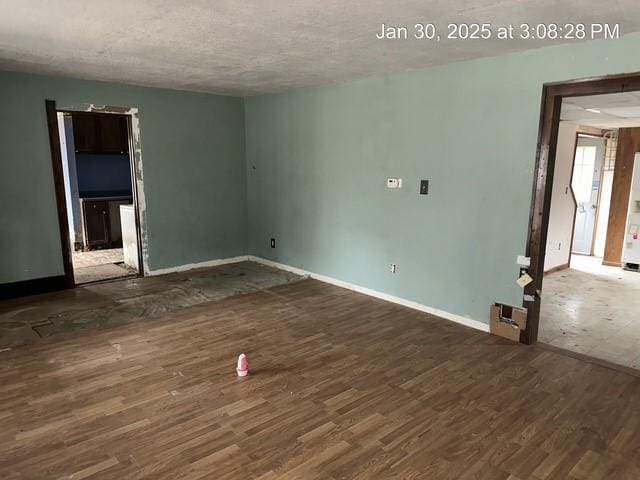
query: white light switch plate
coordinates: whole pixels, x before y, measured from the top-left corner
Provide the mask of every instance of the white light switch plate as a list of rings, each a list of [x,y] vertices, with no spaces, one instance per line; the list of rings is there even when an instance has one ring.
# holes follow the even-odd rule
[[[387,188],[393,188],[391,189],[400,188],[401,184],[401,180],[397,178],[388,178],[387,181]]]

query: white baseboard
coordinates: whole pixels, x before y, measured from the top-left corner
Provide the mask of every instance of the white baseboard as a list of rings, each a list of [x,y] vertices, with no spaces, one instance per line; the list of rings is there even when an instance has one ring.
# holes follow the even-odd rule
[[[253,261],[294,273],[303,276],[307,276],[314,279],[374,297],[420,311],[478,330],[489,333],[489,324],[476,320],[428,306],[388,294],[364,287],[340,280],[269,260],[259,257],[249,255],[248,260]]]
[[[199,268],[211,267],[216,266],[233,263],[236,263],[249,260],[249,256],[243,255],[245,256],[240,256],[222,259],[218,259],[202,262],[182,265],[147,271],[147,276],[154,276],[178,272],[186,271]]]

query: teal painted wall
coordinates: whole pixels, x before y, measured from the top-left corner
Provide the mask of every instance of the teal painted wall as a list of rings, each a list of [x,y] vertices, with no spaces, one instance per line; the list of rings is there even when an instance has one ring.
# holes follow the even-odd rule
[[[0,73],[0,283],[5,283],[63,274],[63,269],[44,104],[45,97],[56,100],[59,107],[89,104],[137,107],[139,111],[150,268],[154,270],[174,266],[246,254],[246,190],[243,99],[159,89],[4,72]]]
[[[595,42],[549,48],[437,67],[415,72],[371,78],[324,88],[303,89],[278,95],[252,97],[245,100],[250,253],[485,322],[490,303],[497,300],[520,305],[522,290],[514,283],[517,272],[516,255],[525,253],[542,85],[547,82],[640,70],[640,35],[629,35],[618,41]],[[402,177],[404,184],[401,190],[385,189],[386,177]],[[418,196],[419,179],[430,179],[430,195]],[[277,238],[277,249],[269,248],[269,237]],[[395,276],[388,271],[391,262],[398,264]]]
[[[153,270],[249,253],[374,289],[485,322],[489,303],[496,300],[519,304],[521,291],[515,284],[515,257],[525,249],[542,83],[640,70],[640,34],[614,41],[562,46],[373,78],[338,85],[244,99],[14,73],[0,73],[0,283],[63,274],[43,99],[54,98],[61,107],[91,103],[139,108],[150,262]],[[404,188],[390,191],[383,186],[387,177],[403,177]],[[429,196],[417,195],[420,177],[431,180]],[[277,249],[269,249],[270,237],[277,237]],[[389,273],[388,263],[397,263],[397,274]]]

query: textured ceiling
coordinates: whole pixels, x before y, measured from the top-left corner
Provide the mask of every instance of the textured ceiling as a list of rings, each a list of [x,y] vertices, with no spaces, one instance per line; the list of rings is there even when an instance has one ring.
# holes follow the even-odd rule
[[[572,97],[563,99],[561,115],[561,119],[581,125],[605,129],[632,127],[640,127],[640,92],[627,92],[623,93],[577,97]]]
[[[491,22],[493,26],[543,22],[620,22],[622,34],[640,30],[637,0],[509,0],[493,1],[471,0],[251,0],[190,1],[112,0],[0,0],[0,69],[25,71],[216,93],[243,95],[283,91],[292,88],[327,84],[377,74],[401,71],[562,43],[558,41],[514,40],[443,41],[439,43],[413,39],[404,41],[375,39],[381,23],[412,26],[418,22]]]

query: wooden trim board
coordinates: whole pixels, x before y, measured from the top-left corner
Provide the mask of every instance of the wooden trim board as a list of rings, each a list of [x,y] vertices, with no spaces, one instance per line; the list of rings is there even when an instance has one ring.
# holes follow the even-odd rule
[[[67,278],[64,274],[57,276],[47,277],[8,283],[0,284],[0,300],[4,300],[38,294],[47,293],[67,288]]]
[[[71,252],[70,239],[67,216],[67,209],[65,197],[64,177],[59,134],[56,101],[47,99],[45,102],[46,115],[48,128],[53,177],[54,181],[60,240],[62,250],[62,254],[65,282],[65,288],[72,288],[75,284]]]
[[[570,268],[570,263],[564,263],[566,264],[558,265],[544,272],[544,275],[547,275],[556,272],[564,270]]]
[[[152,270],[147,270],[147,276],[156,276],[171,273],[187,271],[200,268],[204,268],[245,261],[249,260],[249,256],[245,255],[243,256],[239,256],[221,259],[217,259],[196,263],[175,266]]]

